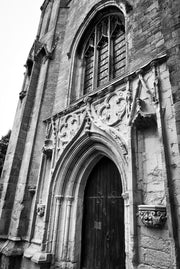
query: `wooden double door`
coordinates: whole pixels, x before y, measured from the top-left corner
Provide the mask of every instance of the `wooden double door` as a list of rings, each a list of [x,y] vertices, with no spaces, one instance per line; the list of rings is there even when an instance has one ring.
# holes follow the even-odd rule
[[[124,202],[122,196],[122,186],[119,172],[115,164],[111,160],[104,156],[94,167],[88,179],[85,190],[84,197],[84,205],[82,229],[82,239],[81,262],[81,269],[125,269],[125,251],[124,228]]]

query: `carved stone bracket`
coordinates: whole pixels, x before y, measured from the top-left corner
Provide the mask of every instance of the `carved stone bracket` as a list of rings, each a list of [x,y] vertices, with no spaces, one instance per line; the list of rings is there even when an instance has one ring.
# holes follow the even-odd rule
[[[37,210],[36,211],[38,216],[43,217],[45,213],[45,205],[43,204],[37,204]]]
[[[139,205],[138,208],[138,215],[140,218],[142,222],[146,227],[151,228],[162,228],[167,220],[166,207],[161,205],[155,206],[157,205]]]
[[[42,149],[43,153],[49,158],[51,158],[53,150],[53,141],[50,139],[46,139],[44,143],[44,145]]]

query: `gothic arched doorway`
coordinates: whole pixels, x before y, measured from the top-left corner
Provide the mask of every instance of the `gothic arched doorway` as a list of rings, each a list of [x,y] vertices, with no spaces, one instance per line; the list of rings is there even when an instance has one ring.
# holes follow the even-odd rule
[[[85,188],[84,197],[83,224],[82,222],[82,236],[81,269],[125,269],[125,258],[124,225],[124,202],[122,196],[122,186],[119,172],[115,164],[107,157],[103,157],[95,166],[92,170],[90,174]]]

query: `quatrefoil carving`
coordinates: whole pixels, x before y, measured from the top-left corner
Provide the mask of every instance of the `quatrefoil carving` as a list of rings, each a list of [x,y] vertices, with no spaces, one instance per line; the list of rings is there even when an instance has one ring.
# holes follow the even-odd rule
[[[103,104],[99,110],[98,111],[98,115],[103,122],[109,126],[113,126],[119,123],[122,119],[125,114],[126,110],[126,102],[125,98],[121,95],[119,95],[116,93],[112,93],[106,98]]]
[[[76,133],[79,127],[79,123],[80,124],[78,115],[74,114],[70,114],[64,119],[64,123],[61,126],[59,130],[59,138],[62,144],[67,144]]]

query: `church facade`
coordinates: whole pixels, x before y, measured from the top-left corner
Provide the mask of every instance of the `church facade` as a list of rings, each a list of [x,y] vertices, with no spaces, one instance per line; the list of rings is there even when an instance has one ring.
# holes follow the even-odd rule
[[[149,0],[45,0],[41,8],[41,16],[37,35],[26,61],[26,71],[17,109],[15,119],[0,183],[0,269],[6,269],[66,269],[154,269],[180,268],[180,42],[180,0],[169,1]]]

